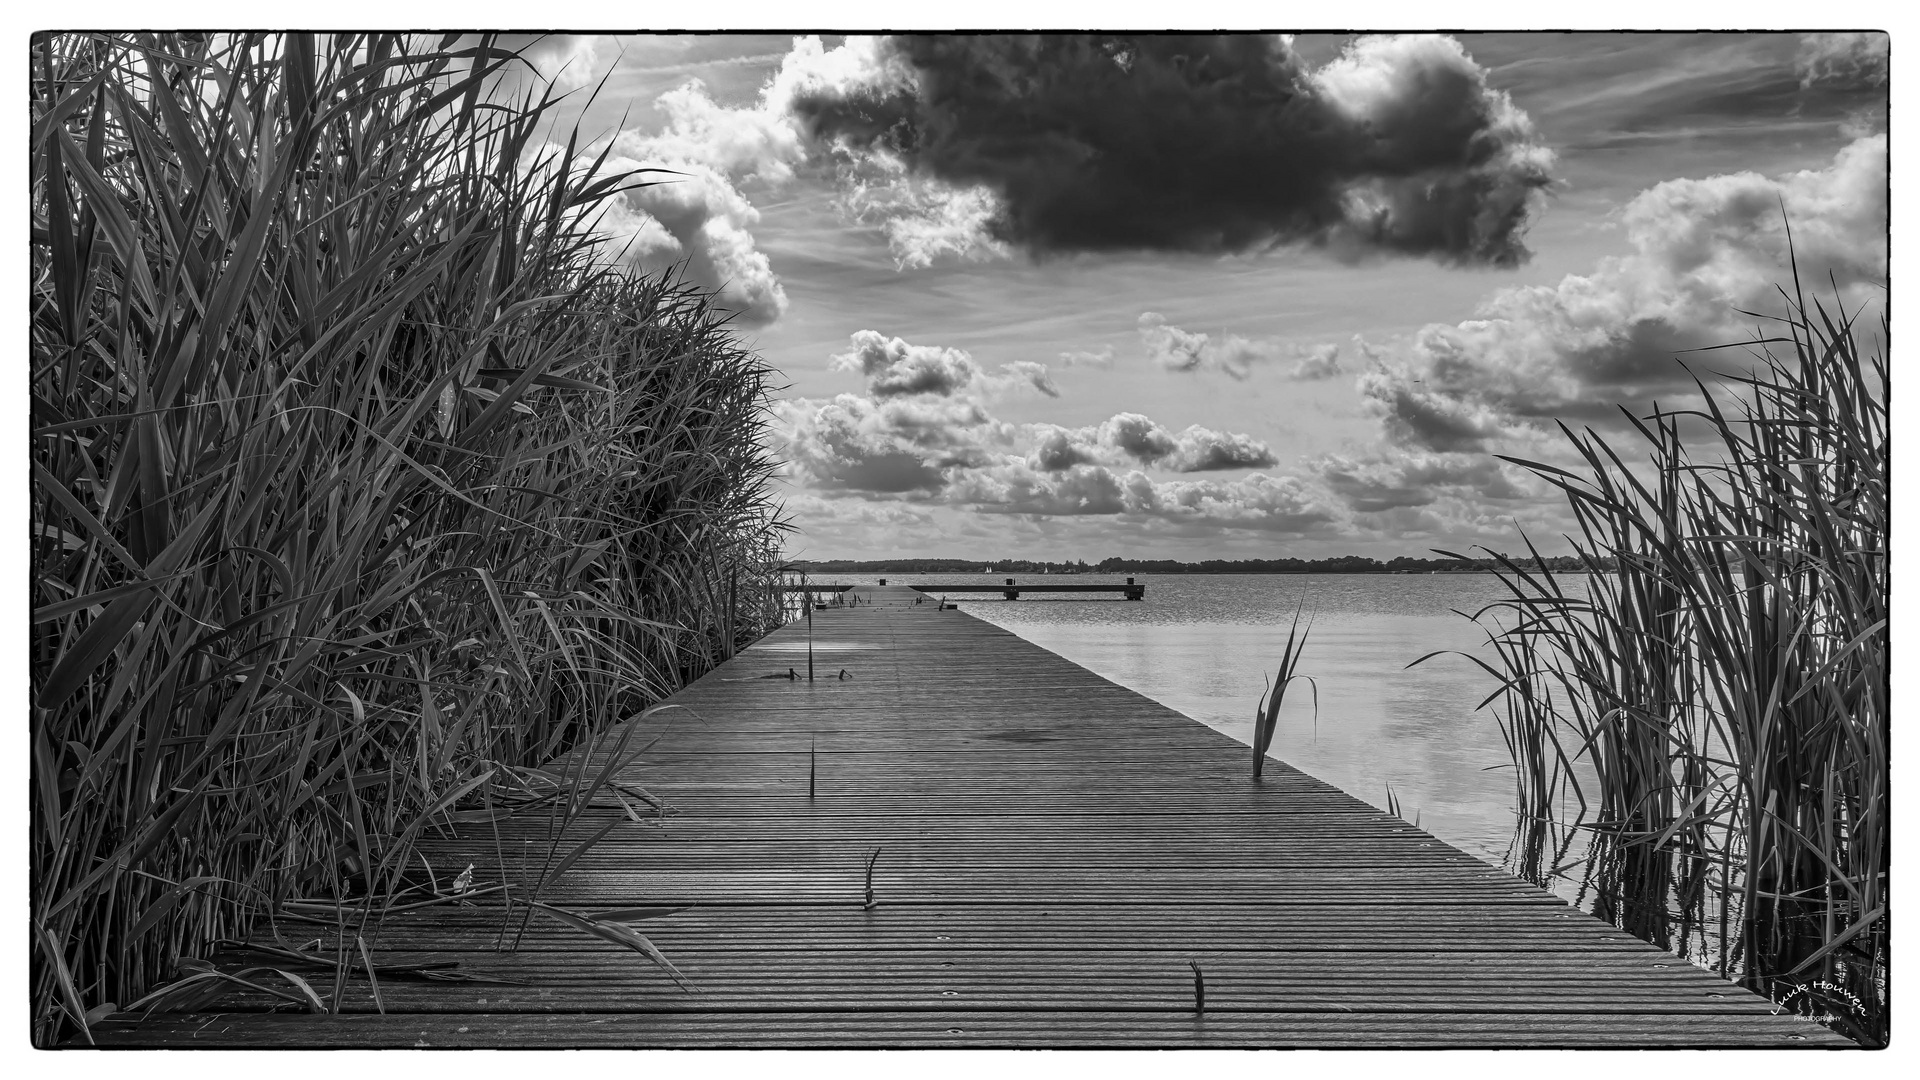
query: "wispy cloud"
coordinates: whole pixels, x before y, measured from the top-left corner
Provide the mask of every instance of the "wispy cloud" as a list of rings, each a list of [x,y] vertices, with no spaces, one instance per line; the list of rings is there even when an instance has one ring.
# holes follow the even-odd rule
[[[1854,87],[1881,87],[1887,84],[1890,53],[1890,36],[1881,32],[1816,32],[1802,35],[1796,66],[1803,88],[1822,83],[1833,83]]]
[[[716,57],[709,59],[668,64],[622,66],[618,69],[624,73],[640,75],[656,75],[689,74],[718,67],[753,66],[775,63],[783,59],[787,53],[765,53],[752,55]]]
[[[1325,380],[1341,373],[1339,345],[1331,344],[1303,346],[1278,338],[1256,339],[1230,333],[1215,335],[1192,331],[1170,324],[1160,312],[1143,312],[1137,321],[1138,333],[1150,361],[1167,370],[1179,372],[1218,371],[1244,381],[1258,365],[1293,360],[1283,373],[1289,378],[1305,381]]]
[[[1059,353],[1056,363],[1063,368],[1095,368],[1104,369],[1112,367],[1115,357],[1113,348],[1109,345],[1093,351],[1067,351]]]

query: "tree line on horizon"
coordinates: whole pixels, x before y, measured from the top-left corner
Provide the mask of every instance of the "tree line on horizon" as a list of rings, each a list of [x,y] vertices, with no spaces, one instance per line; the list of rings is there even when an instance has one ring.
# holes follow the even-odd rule
[[[1271,559],[1182,561],[1167,559],[1126,559],[1111,557],[1092,565],[1083,560],[1055,562],[1017,559],[985,561],[939,558],[905,558],[874,560],[801,560],[789,564],[791,569],[811,574],[834,573],[966,573],[999,572],[1010,574],[1133,573],[1182,574],[1389,573],[1467,572],[1491,571],[1502,563],[1496,558],[1473,559],[1450,557],[1424,558],[1401,556],[1385,561],[1351,554],[1312,560],[1287,557]],[[1507,560],[1530,570],[1544,568],[1556,572],[1582,572],[1589,567],[1576,556],[1530,557]],[[1615,569],[1610,560],[1603,561],[1603,569]]]

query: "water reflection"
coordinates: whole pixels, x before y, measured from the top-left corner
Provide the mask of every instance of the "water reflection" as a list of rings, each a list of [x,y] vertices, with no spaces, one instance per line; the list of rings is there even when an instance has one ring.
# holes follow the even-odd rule
[[[1504,595],[1489,575],[1135,575],[1147,584],[1146,600],[1048,599],[1033,593],[1019,600],[964,598],[964,609],[1246,743],[1251,741],[1253,715],[1282,650],[1297,604],[1314,620],[1300,669],[1318,683],[1318,722],[1304,683],[1289,692],[1272,745],[1272,755],[1383,809],[1390,783],[1405,815],[1442,839],[1498,865],[1514,836],[1513,787],[1504,740],[1492,716],[1476,708],[1491,689],[1488,676],[1463,658],[1443,657],[1408,671],[1410,661],[1435,650],[1476,651],[1485,635],[1454,610],[1473,612]],[[969,584],[998,580],[984,575],[887,575],[890,583]],[[1120,583],[1123,576],[1076,575],[1073,584]],[[822,579],[872,583],[874,575]]]

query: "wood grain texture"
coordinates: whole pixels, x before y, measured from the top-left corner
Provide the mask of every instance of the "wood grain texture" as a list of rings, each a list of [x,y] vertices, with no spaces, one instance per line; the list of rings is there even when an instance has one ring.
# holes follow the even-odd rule
[[[1593,918],[1282,762],[1253,782],[1247,747],[962,611],[940,609],[907,587],[857,587],[856,606],[819,611],[746,649],[634,727],[639,759],[618,774],[670,808],[603,800],[564,829],[541,810],[432,837],[422,849],[442,879],[471,864],[476,882],[529,883],[551,857],[612,826],[540,899],[581,911],[664,904],[685,910],[636,924],[695,986],[686,992],[639,955],[490,896],[384,916],[362,931],[380,965],[455,964],[465,983],[385,976],[378,1006],[364,977],[348,978],[338,1017],[275,1013],[271,999],[236,992],[203,1014],[113,1018],[95,1028],[102,1046],[287,1047],[1842,1047],[1847,1041]],[[276,924],[281,943],[334,949],[334,918],[315,912]],[[556,770],[606,765],[604,746],[555,763]],[[1195,1012],[1191,963],[1206,973],[1206,1011]],[[866,905],[866,860],[875,848],[872,907]],[[806,669],[810,637],[816,681],[783,677]]]

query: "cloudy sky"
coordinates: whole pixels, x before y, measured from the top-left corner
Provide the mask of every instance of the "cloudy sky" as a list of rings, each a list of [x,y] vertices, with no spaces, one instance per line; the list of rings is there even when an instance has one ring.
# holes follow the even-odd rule
[[[1424,554],[1433,547],[1519,549],[1518,529],[1552,543],[1568,522],[1545,487],[1495,454],[1552,460],[1564,454],[1554,420],[1619,430],[1617,407],[1679,402],[1692,385],[1675,352],[1754,336],[1756,322],[1736,309],[1778,311],[1789,219],[1804,278],[1835,277],[1849,306],[1877,303],[1887,265],[1887,38],[1877,35],[1464,34],[1459,36],[1094,38],[751,36],[551,37],[533,47],[543,73],[564,88],[600,87],[580,124],[615,165],[672,167],[680,179],[630,194],[599,221],[627,259],[649,268],[677,263],[720,294],[749,340],[785,377],[773,430],[800,557],[1177,558]],[[1692,363],[1726,369],[1740,354],[1721,351]]]

